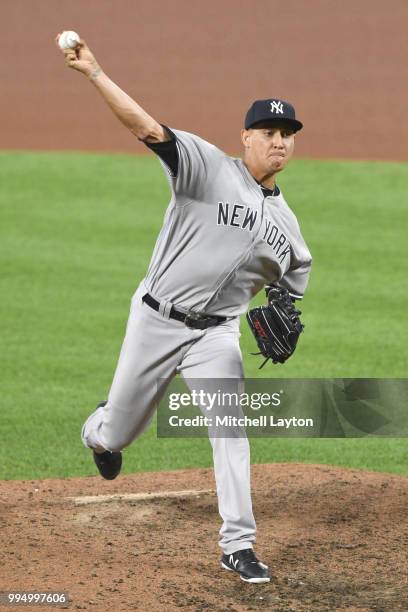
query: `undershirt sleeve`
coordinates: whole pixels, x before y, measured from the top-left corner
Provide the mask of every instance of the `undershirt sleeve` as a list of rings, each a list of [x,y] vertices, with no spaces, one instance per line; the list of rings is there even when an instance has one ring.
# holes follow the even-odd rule
[[[164,163],[167,167],[172,177],[176,177],[178,173],[179,163],[179,156],[177,144],[177,137],[167,126],[163,126],[166,130],[171,138],[171,140],[157,143],[152,143],[144,142],[144,144],[156,154]]]

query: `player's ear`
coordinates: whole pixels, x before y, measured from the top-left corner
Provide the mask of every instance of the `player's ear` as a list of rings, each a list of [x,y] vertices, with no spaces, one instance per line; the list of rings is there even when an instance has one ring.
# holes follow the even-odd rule
[[[245,148],[248,148],[249,146],[250,132],[250,130],[242,129],[241,132],[241,139],[243,144]]]

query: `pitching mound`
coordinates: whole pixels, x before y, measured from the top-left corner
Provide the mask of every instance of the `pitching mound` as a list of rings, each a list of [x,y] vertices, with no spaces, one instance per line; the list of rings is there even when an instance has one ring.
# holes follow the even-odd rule
[[[2,575],[0,590],[41,591],[67,591],[71,600],[65,607],[103,612],[136,610],[169,611],[183,608],[192,611],[294,610],[299,611],[366,610],[387,611],[408,610],[407,556],[408,544],[407,508],[408,504],[408,478],[321,466],[279,464],[253,466],[253,498],[258,527],[257,554],[271,566],[275,579],[269,584],[253,585],[242,582],[238,576],[221,569],[219,563],[220,552],[217,542],[220,521],[217,510],[212,471],[205,469],[123,476],[112,482],[93,477],[77,479],[1,482],[2,514]]]

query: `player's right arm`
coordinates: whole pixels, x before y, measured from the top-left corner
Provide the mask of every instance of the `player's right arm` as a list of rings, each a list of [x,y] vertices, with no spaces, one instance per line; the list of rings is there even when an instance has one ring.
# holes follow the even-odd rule
[[[75,49],[68,49],[64,50],[66,65],[84,74],[94,85],[118,119],[139,139],[149,143],[167,142],[172,138],[164,128],[104,73],[85,41],[81,40]],[[55,40],[58,43],[59,34]]]

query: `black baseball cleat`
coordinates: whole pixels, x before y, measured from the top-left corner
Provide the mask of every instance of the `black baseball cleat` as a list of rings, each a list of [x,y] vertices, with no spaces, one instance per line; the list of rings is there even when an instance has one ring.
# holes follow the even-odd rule
[[[252,548],[241,550],[229,555],[223,554],[221,561],[221,566],[228,571],[234,571],[238,573],[243,581],[253,583],[260,583],[269,582],[271,578],[268,567],[257,559]]]
[[[97,453],[93,449],[93,457],[96,465],[102,477],[108,480],[112,480],[116,478],[120,472],[122,463],[122,452],[115,452],[105,451],[102,453]],[[107,404],[107,401],[102,401],[97,405],[96,409],[103,407]]]
[[[96,465],[102,477],[108,480],[112,480],[116,478],[120,472],[122,464],[122,455],[121,451],[117,452],[106,451],[102,453],[96,453],[93,449],[93,457]]]

